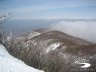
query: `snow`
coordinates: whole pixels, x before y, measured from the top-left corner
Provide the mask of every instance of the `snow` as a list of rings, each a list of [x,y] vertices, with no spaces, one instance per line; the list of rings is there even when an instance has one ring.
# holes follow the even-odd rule
[[[16,58],[15,58],[9,54],[4,46],[0,44],[0,72],[44,72],[44,71],[36,69],[25,64],[24,63],[24,62]]]
[[[82,65],[81,68],[88,68],[92,65],[89,63],[85,63],[87,62],[80,63],[76,61],[75,63],[78,64]]]
[[[41,33],[33,31],[29,34],[28,35],[28,39],[30,39],[41,34]]]
[[[4,21],[5,19],[3,16],[1,19],[0,17],[0,21]]]
[[[48,47],[46,51],[46,53],[48,53],[53,50],[57,49],[62,43],[58,42],[56,43],[54,43],[49,46]]]

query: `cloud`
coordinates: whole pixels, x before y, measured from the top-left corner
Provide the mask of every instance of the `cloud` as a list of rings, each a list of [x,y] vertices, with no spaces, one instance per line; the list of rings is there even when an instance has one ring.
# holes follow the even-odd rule
[[[69,21],[60,21],[57,23],[55,23],[50,26],[50,28],[64,32],[73,36],[79,37],[86,40],[93,42],[95,42],[96,44],[96,21],[73,21],[75,22]]]

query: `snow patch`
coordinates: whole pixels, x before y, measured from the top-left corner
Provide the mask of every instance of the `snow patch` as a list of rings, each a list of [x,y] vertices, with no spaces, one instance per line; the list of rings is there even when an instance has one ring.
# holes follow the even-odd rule
[[[75,63],[76,64],[81,65],[80,68],[88,68],[92,65],[88,62],[88,60],[82,58],[78,58],[77,62],[76,60]]]
[[[61,44],[59,41],[58,43],[54,43],[49,46],[48,47],[46,51],[46,53],[48,53],[53,50],[57,49]]]
[[[80,67],[83,68],[88,68],[92,65],[89,63],[85,63],[87,62],[79,63],[77,60],[75,63],[83,66]]]
[[[30,39],[41,34],[42,33],[32,31],[28,36],[28,39]]]

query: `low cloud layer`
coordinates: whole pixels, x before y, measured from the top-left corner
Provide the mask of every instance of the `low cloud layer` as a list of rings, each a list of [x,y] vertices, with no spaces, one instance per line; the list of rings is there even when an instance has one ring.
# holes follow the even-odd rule
[[[96,21],[72,21],[74,22],[70,21],[59,21],[59,22],[51,25],[51,28],[61,31],[62,31],[68,34],[81,38],[92,42],[96,43]]]

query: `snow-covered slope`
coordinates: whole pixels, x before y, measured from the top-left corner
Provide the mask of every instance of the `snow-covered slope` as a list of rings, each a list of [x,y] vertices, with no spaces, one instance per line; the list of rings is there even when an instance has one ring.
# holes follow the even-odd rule
[[[23,63],[22,61],[11,56],[7,51],[4,46],[0,44],[0,72],[45,72],[41,70],[38,70],[29,66],[28,67],[25,63],[24,65],[24,61]]]

